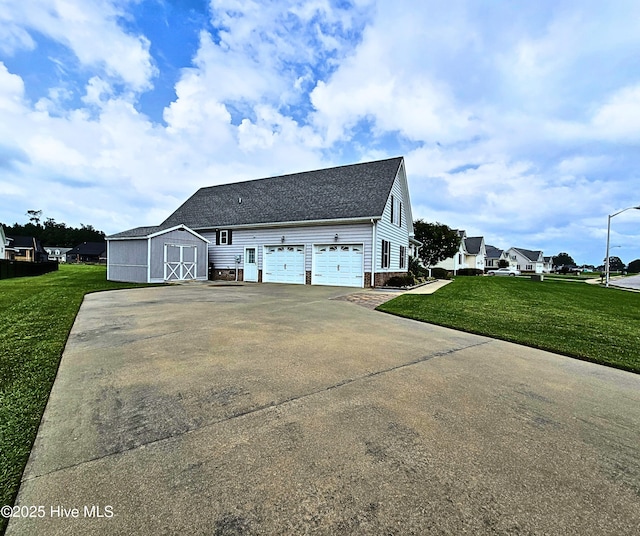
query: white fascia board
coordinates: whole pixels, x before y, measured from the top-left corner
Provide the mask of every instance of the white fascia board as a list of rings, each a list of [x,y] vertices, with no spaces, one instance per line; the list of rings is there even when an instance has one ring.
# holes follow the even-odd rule
[[[161,230],[154,233],[150,234],[146,237],[150,239],[176,230],[183,230],[202,240],[208,244],[211,242],[199,234],[185,225],[181,224],[170,228]]]
[[[403,157],[399,170],[398,175],[400,177],[401,185],[403,192],[404,201],[404,205],[407,222],[408,233],[410,237],[413,237],[415,234],[413,226],[413,220],[410,196],[408,187],[408,183],[406,175],[405,162]]]
[[[375,216],[356,218],[328,219],[320,220],[305,220],[263,223],[231,225],[224,225],[204,227],[198,227],[198,231],[209,231],[217,229],[231,229],[229,230],[242,229],[273,228],[284,227],[302,227],[328,225],[353,224],[360,224],[365,223],[370,224],[372,220],[380,220],[382,216]]]

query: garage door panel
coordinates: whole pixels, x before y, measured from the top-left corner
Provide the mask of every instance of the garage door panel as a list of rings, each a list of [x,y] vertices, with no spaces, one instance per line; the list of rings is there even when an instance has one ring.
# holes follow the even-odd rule
[[[305,263],[304,246],[300,245],[286,246],[282,245],[280,246],[265,246],[263,258],[263,282],[305,284]]]
[[[363,287],[364,277],[364,248],[362,244],[327,244],[325,245],[315,245],[313,253],[313,263],[312,284],[323,285],[346,286]]]

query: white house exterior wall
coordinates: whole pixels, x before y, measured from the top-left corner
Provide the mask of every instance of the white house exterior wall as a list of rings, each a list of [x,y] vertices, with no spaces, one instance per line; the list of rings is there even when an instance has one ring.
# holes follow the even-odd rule
[[[400,173],[404,173],[403,168],[400,168],[398,175],[395,179],[381,219],[377,221],[376,225],[375,264],[375,273],[404,272],[408,271],[408,260],[409,248],[407,208],[408,203],[404,195]],[[388,268],[382,268],[382,240],[390,242],[390,264]],[[398,201],[402,203],[402,209],[400,213],[400,226],[391,222],[391,206],[392,196],[396,206],[394,210],[398,210]],[[400,245],[405,248],[406,255],[404,268],[400,268]],[[371,226],[369,232],[371,236]]]
[[[372,229],[371,224],[349,224],[341,225],[335,225],[315,226],[277,227],[245,229],[240,228],[232,229],[232,245],[216,245],[216,231],[201,231],[201,235],[210,240],[209,251],[209,260],[215,271],[224,271],[244,268],[242,262],[245,247],[256,247],[258,269],[263,270],[263,247],[271,245],[283,245],[288,246],[301,245],[305,246],[305,271],[311,272],[313,246],[319,244],[364,244],[364,271],[368,273],[371,269],[371,251]],[[238,266],[235,261],[237,255],[242,260]],[[334,240],[337,233],[338,241]],[[285,241],[281,242],[284,235]]]
[[[147,282],[147,269],[148,265],[147,258],[147,238],[132,240],[107,241],[107,257],[108,261],[107,268],[107,279],[113,281],[140,282],[142,283]]]
[[[516,250],[512,248],[507,251],[508,259],[510,266],[526,272],[543,273],[544,262],[533,261],[527,258],[522,255]],[[531,264],[531,270],[526,268]]]

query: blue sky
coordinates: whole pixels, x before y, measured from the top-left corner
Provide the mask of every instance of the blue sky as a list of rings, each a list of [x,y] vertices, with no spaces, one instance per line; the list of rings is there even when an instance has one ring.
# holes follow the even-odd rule
[[[601,263],[605,253],[607,215],[640,202],[640,3],[635,0],[516,1],[302,0],[264,1],[220,0],[0,0],[0,221],[24,223],[31,208],[68,225],[90,224],[110,234],[141,225],[159,224],[199,187],[401,155],[405,156],[414,217],[444,223],[501,248],[541,249],[549,256],[567,250],[578,263]],[[630,210],[612,219],[611,253],[627,262],[640,257],[640,211]]]

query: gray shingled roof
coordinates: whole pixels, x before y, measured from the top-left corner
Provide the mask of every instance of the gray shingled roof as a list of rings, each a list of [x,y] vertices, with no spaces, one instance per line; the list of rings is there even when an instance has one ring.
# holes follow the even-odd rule
[[[502,255],[503,251],[504,250],[495,247],[491,245],[485,245],[486,252],[486,256],[489,258],[498,258]]]
[[[162,228],[159,226],[148,226],[146,227],[139,227],[108,236],[109,239],[114,238],[144,238],[160,230]]]
[[[520,253],[528,259],[533,262],[537,262],[540,257],[542,253],[542,251],[538,250],[530,250],[519,248],[513,248],[520,252]]]
[[[183,224],[194,230],[257,224],[377,217],[381,216],[403,158],[397,157],[391,159],[350,165],[255,180],[201,188],[161,224],[160,229]]]
[[[466,237],[465,240],[465,246],[467,253],[476,255],[480,253],[481,245],[482,245],[483,237]]]

